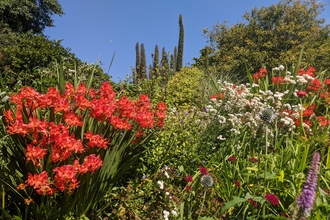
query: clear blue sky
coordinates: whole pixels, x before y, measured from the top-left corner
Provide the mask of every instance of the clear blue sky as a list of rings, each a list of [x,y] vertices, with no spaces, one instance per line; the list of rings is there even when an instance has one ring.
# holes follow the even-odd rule
[[[199,52],[203,47],[207,45],[207,39],[202,36],[202,28],[210,28],[219,21],[221,23],[228,19],[228,24],[234,24],[242,20],[242,15],[248,11],[255,7],[267,6],[279,2],[275,0],[59,0],[65,13],[62,17],[57,16],[53,16],[55,27],[47,28],[43,33],[51,38],[49,39],[62,40],[63,47],[69,47],[74,54],[80,59],[89,63],[95,63],[98,58],[103,63],[102,67],[107,73],[113,52],[115,52],[115,58],[109,74],[115,82],[125,79],[126,75],[131,75],[131,67],[135,67],[135,48],[136,42],[144,43],[146,51],[147,65],[152,63],[151,53],[153,53],[156,43],[161,51],[164,46],[167,52],[173,52],[174,47],[178,44],[179,31],[178,18],[182,13],[185,33],[184,50],[184,64],[193,63],[192,58],[199,57]],[[325,18],[327,23],[330,23],[330,8],[328,0],[323,0],[323,2],[328,4],[321,17]]]

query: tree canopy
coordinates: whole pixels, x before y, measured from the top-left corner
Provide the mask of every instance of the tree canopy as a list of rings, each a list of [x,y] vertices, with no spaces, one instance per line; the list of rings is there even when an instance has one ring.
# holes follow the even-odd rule
[[[40,34],[46,27],[50,27],[54,26],[51,16],[55,14],[62,16],[64,13],[61,6],[57,0],[26,0],[22,1],[14,0],[0,0],[0,23],[6,24],[10,27],[12,31],[24,33],[30,31],[35,34]]]
[[[196,65],[201,66],[215,66],[219,70],[223,70],[240,73],[245,70],[246,65],[252,71],[264,66],[269,68],[284,64],[290,65],[297,60],[300,51],[304,46],[303,65],[313,65],[318,68],[330,69],[330,60],[329,56],[330,48],[330,25],[326,24],[324,19],[318,17],[325,7],[320,3],[314,0],[307,1],[293,0],[283,0],[278,3],[267,7],[255,8],[250,12],[243,14],[243,22],[228,26],[227,22],[220,24],[215,24],[212,30],[205,29],[204,33],[209,40],[210,44],[201,50],[201,54],[199,58],[195,58]]]

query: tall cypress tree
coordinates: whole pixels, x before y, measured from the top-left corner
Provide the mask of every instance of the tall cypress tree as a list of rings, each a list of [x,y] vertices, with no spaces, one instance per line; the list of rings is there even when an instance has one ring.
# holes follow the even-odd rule
[[[166,75],[167,74],[169,70],[169,66],[167,54],[165,49],[163,46],[162,51],[162,57],[161,61],[162,67],[162,75]]]
[[[159,52],[158,45],[156,45],[155,48],[153,60],[153,77],[157,78],[156,77],[158,76],[159,66]]]
[[[173,58],[174,64],[173,62],[174,66],[174,70],[176,70],[177,62],[177,57],[178,51],[176,46],[175,45],[174,50]]]
[[[153,68],[151,64],[149,66],[149,77],[147,78],[152,79],[154,77],[153,74]]]
[[[172,53],[170,56],[170,69],[171,71],[175,70],[175,63],[174,56]]]
[[[176,71],[180,71],[182,69],[183,61],[183,57],[184,41],[184,30],[182,18],[182,16],[180,13],[179,20],[179,25],[180,29],[179,34],[178,51],[176,62]]]
[[[136,52],[136,62],[135,71],[133,73],[133,83],[136,84],[137,82],[138,77],[140,74],[140,65],[141,61],[140,57],[139,44],[137,41],[135,48]]]
[[[140,70],[140,74],[139,79],[146,79],[147,66],[146,63],[146,55],[144,45],[142,42],[141,47],[141,55]]]

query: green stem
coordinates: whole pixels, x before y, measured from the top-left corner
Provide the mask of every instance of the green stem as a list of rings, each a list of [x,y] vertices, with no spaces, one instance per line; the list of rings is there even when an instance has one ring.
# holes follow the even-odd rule
[[[206,194],[207,189],[205,187],[203,199],[200,210],[198,216],[197,220],[198,219],[199,219],[201,213],[204,205]]]
[[[267,147],[268,141],[268,125],[266,125],[266,129],[265,136],[266,142],[265,147],[266,145],[265,152],[265,161],[264,176],[264,193],[266,196],[267,190],[267,184],[266,175],[267,169],[268,153],[268,145]],[[264,204],[263,209],[263,216],[265,216],[266,212],[265,214],[266,210],[265,210],[266,208]]]
[[[5,207],[5,191],[3,185],[2,187],[2,209],[6,208]]]

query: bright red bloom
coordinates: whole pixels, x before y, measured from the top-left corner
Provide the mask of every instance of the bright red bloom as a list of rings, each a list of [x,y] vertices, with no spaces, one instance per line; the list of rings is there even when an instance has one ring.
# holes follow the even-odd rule
[[[210,98],[211,99],[218,99],[218,100],[223,98],[223,94],[222,93],[218,93],[218,94],[211,95]]]
[[[107,149],[108,147],[109,140],[104,138],[100,135],[94,134],[93,133],[89,131],[90,132],[86,132],[84,136],[85,138],[85,139],[89,140],[87,144],[90,147],[95,147],[100,148]]]
[[[324,81],[323,81],[325,85],[326,85],[330,86],[330,79],[324,79]]]
[[[66,125],[71,126],[77,126],[81,127],[83,124],[83,123],[80,119],[75,113],[69,112],[65,112],[64,115],[64,120],[66,124]]]
[[[260,71],[254,74],[253,74],[252,78],[253,76],[254,82],[257,82],[260,78],[264,78],[266,76],[267,72],[267,70],[262,68],[261,68],[258,70]]]
[[[305,71],[304,69],[300,68],[298,72],[298,75],[301,76],[305,74],[311,76],[311,77],[315,77],[315,75],[316,69],[313,67],[307,67],[309,68]]]
[[[298,90],[300,91],[296,91],[296,95],[301,98],[304,97],[308,96],[307,95],[307,92],[306,91]]]
[[[257,202],[251,198],[249,198],[248,201],[252,204],[254,208],[258,208]]]
[[[267,195],[266,193],[265,199],[273,205],[275,206],[279,204],[279,198],[274,194],[268,193]]]
[[[304,118],[307,118],[313,115],[314,113],[314,111],[310,109],[307,109],[302,112]]]
[[[27,185],[31,186],[35,189],[38,194],[45,195],[51,195],[55,193],[55,189],[50,187],[52,186],[51,185],[48,177],[48,173],[45,171],[41,172],[43,173],[33,175],[30,173],[28,173],[28,179],[25,181]]]
[[[265,68],[261,68],[260,67],[259,72],[261,76],[261,77],[265,77],[267,73],[267,70]]]
[[[305,119],[304,118],[303,123],[309,126],[310,127],[312,127],[312,124],[309,120]],[[301,124],[301,120],[299,119],[297,119],[294,121],[296,126],[300,126]]]
[[[279,76],[277,77],[273,76],[272,79],[271,79],[275,86],[276,86],[283,83],[284,77],[283,76]]]
[[[228,161],[236,162],[237,160],[238,159],[234,156],[232,156],[228,158]]]
[[[208,172],[206,168],[202,166],[199,167],[199,168],[202,175],[208,175]]]
[[[44,158],[44,157],[47,153],[47,150],[42,148],[39,146],[34,147],[33,145],[29,144],[27,145],[26,154],[26,158],[28,162],[30,160],[34,163],[32,164],[39,166],[37,167],[41,167],[40,160]]]
[[[330,124],[330,120],[328,120],[323,116],[318,116],[317,118],[319,121],[320,126],[325,127]]]
[[[76,188],[79,186],[79,182],[76,177],[77,175],[77,170],[75,166],[73,165],[65,165],[58,167],[53,170],[55,173],[54,182],[55,180],[55,186],[62,192],[66,190],[70,193]]]
[[[80,168],[79,172],[82,173],[82,174],[87,172],[88,171],[93,173],[95,170],[99,169],[102,165],[102,158],[101,160],[100,155],[91,154],[87,156],[86,156],[84,160],[84,162],[80,167]]]
[[[188,182],[193,182],[193,178],[190,176],[186,176],[184,179]]]
[[[322,84],[320,80],[318,79],[313,79],[307,87],[307,91],[312,91],[316,92],[321,90],[322,88]]]

